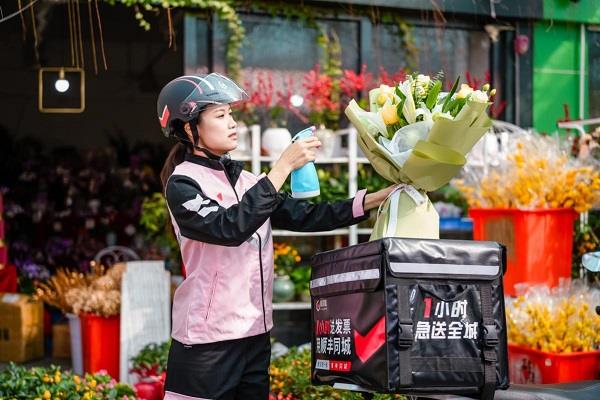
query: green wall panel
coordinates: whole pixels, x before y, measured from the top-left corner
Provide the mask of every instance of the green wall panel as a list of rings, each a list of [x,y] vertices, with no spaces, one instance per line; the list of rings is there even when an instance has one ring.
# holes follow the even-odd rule
[[[568,21],[590,23],[600,23],[600,0],[581,0],[574,2],[567,0],[544,0],[544,5],[543,12],[545,20]]]
[[[579,25],[572,24],[568,25],[555,23],[550,26],[548,20],[535,24],[534,31],[533,49],[534,54],[533,99],[533,125],[539,132],[555,132],[557,120],[564,118],[563,104],[568,104],[571,118],[577,119],[579,114],[579,67],[580,31]]]

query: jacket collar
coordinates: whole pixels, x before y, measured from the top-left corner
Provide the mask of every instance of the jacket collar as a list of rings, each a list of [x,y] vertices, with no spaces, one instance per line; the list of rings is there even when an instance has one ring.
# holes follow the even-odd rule
[[[200,165],[211,169],[220,170],[224,170],[227,174],[232,183],[235,184],[240,175],[243,168],[243,162],[238,161],[230,159],[229,156],[223,157],[219,160],[211,159],[191,153],[187,153],[185,156],[185,161]]]

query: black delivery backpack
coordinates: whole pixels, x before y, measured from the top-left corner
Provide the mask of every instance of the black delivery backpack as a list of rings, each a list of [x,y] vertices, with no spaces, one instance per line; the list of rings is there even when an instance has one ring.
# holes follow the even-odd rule
[[[496,242],[386,238],[318,254],[313,257],[310,289],[312,300],[312,359],[311,380],[314,385],[330,385],[341,389],[417,395],[434,394],[459,394],[482,399],[493,399],[495,390],[508,388],[507,340],[502,278],[506,263],[506,248]]]

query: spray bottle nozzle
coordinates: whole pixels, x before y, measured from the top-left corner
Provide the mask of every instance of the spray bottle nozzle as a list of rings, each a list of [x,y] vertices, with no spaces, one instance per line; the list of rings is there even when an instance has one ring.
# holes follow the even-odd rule
[[[292,143],[293,143],[299,140],[307,138],[313,135],[314,131],[316,130],[315,126],[311,126],[297,133],[292,139]]]

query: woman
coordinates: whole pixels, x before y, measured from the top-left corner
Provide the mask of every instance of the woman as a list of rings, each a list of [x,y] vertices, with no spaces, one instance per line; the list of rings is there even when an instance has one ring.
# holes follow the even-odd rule
[[[229,159],[228,153],[237,147],[236,123],[231,114],[231,104],[247,99],[246,93],[227,77],[214,73],[201,76],[182,76],[168,83],[160,93],[158,101],[158,117],[164,134],[178,140],[168,157],[161,174],[171,218],[188,275],[175,293],[173,304],[172,342],[168,362],[165,399],[267,399],[269,389],[270,331],[273,325],[272,318],[273,249],[271,226],[300,231],[324,231],[355,224],[367,218],[365,211],[379,206],[393,187],[368,195],[363,189],[352,199],[330,203],[312,204],[278,192],[291,171],[315,159],[315,150],[321,143],[314,137],[289,145],[267,175],[256,176],[242,169],[243,164]]]

